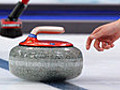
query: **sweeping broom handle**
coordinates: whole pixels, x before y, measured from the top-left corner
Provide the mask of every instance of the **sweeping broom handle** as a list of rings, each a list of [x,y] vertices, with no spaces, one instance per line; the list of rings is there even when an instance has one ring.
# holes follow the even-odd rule
[[[29,1],[30,0],[21,0],[23,1],[19,1],[13,10],[8,17],[10,21],[14,21],[18,20],[19,17],[22,13],[26,7]]]
[[[31,33],[32,34],[36,35],[40,33],[51,34],[60,34],[65,32],[65,29],[63,27],[51,26],[39,26],[41,27],[37,27],[32,30]]]

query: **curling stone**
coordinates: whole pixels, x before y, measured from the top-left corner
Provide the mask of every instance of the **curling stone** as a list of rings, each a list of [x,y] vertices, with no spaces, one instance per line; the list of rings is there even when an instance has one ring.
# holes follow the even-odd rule
[[[36,81],[61,81],[65,80],[72,79],[80,75],[83,67],[83,60],[81,51],[75,47],[71,43],[63,41],[47,40],[38,40],[37,38],[37,34],[42,33],[52,34],[56,34],[63,33],[65,28],[61,27],[43,26],[42,27],[38,27],[34,28],[29,36],[28,36],[26,40],[22,42],[17,46],[12,49],[9,56],[9,68],[10,72],[14,74],[16,76],[24,79]]]

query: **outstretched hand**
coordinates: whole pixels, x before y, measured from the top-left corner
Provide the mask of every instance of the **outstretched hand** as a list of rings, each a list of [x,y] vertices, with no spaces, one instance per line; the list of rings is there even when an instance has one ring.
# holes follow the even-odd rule
[[[117,20],[117,21],[107,24],[106,24],[95,29],[92,34],[88,37],[86,44],[86,49],[89,50],[92,42],[95,38],[94,47],[99,51],[104,51],[105,49],[109,49],[115,46],[114,45],[113,43],[120,37],[120,20]],[[102,43],[101,47],[100,44],[100,43]]]

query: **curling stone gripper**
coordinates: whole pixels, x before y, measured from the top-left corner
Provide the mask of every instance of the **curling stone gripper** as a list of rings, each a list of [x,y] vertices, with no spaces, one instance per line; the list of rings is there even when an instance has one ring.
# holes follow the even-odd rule
[[[25,41],[21,42],[18,46],[14,47],[10,52],[9,57],[9,68],[10,72],[16,76],[21,78],[24,79],[36,81],[62,81],[75,78],[81,74],[83,66],[83,59],[81,51],[77,48],[72,45],[74,44],[68,43],[70,42],[51,40],[39,40],[38,41],[37,36],[39,33],[56,34],[64,33],[64,31],[65,31],[63,27],[45,26],[41,26],[33,29],[30,34]]]

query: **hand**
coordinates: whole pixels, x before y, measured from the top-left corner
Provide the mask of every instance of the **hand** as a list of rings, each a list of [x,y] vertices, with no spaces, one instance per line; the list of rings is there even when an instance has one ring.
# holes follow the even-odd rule
[[[117,20],[117,21],[107,24],[106,24],[95,29],[92,34],[88,37],[86,45],[86,49],[89,50],[92,42],[95,38],[94,47],[99,51],[104,51],[104,49],[109,49],[115,46],[114,45],[113,43],[120,37],[120,20]],[[102,43],[101,47],[100,44],[100,43]]]

